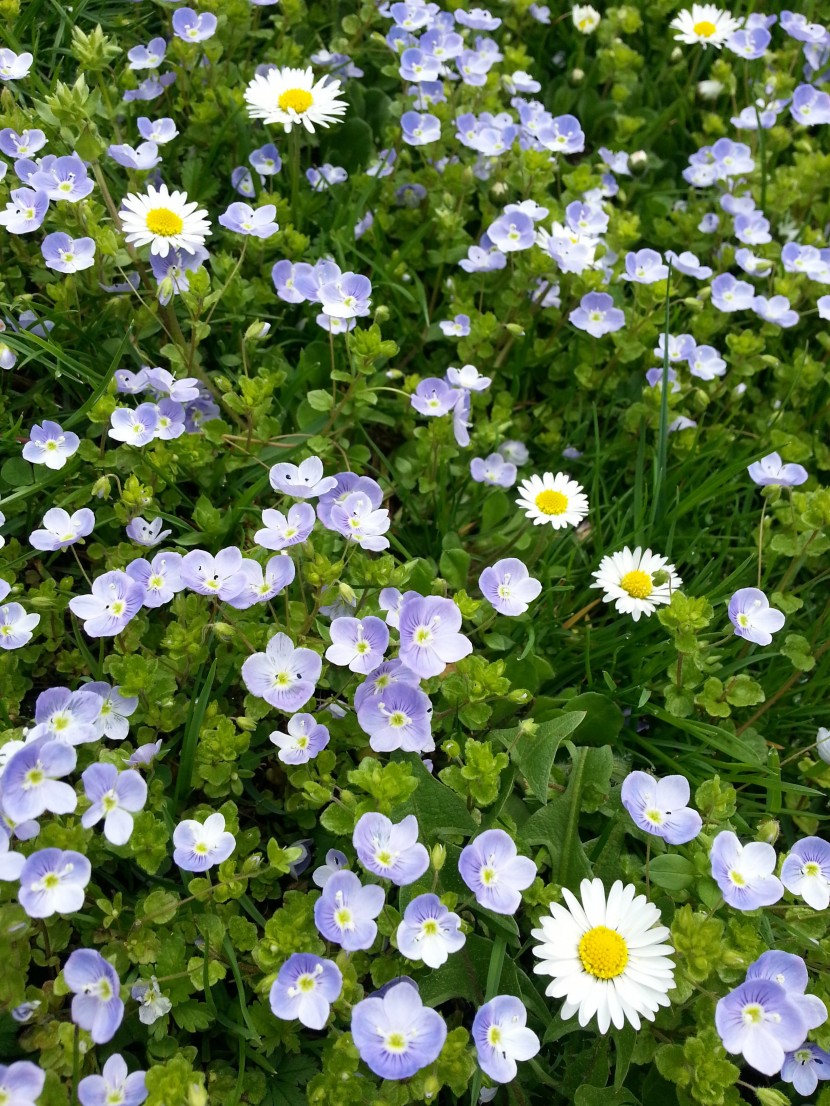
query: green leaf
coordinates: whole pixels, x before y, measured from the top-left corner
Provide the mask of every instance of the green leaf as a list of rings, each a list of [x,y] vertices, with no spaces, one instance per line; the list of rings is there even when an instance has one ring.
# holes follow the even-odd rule
[[[534,733],[524,731],[522,726],[509,730],[493,731],[490,736],[499,741],[506,747],[511,759],[524,777],[533,795],[545,805],[548,800],[548,792],[551,770],[561,742],[580,726],[585,716],[583,712],[573,711],[539,724]]]
[[[691,860],[677,854],[667,853],[651,859],[649,866],[649,873],[651,881],[657,886],[669,891],[678,891],[687,889],[692,886],[696,877],[696,870]]]
[[[334,405],[334,399],[330,392],[323,389],[315,389],[307,393],[306,400],[313,410],[325,412],[331,410]]]
[[[613,744],[622,729],[624,718],[622,711],[609,697],[596,692],[587,692],[571,699],[564,705],[564,710],[582,712],[583,716],[574,740],[581,745],[601,746]]]
[[[465,587],[471,559],[470,554],[461,549],[447,549],[442,552],[439,563],[439,570],[441,575],[454,590]]]
[[[12,488],[32,485],[35,481],[32,464],[19,457],[14,457],[5,461],[0,469],[0,478]]]
[[[574,1099],[574,1106],[629,1106],[629,1104],[636,1104],[638,1101],[630,1091],[625,1088],[603,1088],[585,1084],[577,1089]]]
[[[425,768],[421,759],[413,754],[403,754],[401,758],[411,765],[413,778],[417,781],[417,787],[407,801],[394,809],[392,813],[392,821],[398,821],[407,814],[415,814],[424,835],[431,839],[439,839],[445,835],[462,835],[466,837],[474,835],[478,829],[463,800],[452,790],[434,778]]]
[[[211,1025],[213,1018],[206,1004],[191,999],[174,1007],[172,1013],[174,1019],[181,1028],[188,1032],[203,1031]]]

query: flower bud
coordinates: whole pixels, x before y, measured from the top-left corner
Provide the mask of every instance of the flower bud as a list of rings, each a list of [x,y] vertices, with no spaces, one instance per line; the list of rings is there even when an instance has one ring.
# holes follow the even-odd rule
[[[445,864],[446,858],[446,848],[441,844],[435,844],[431,851],[431,863],[435,872],[440,872]]]
[[[375,309],[373,321],[380,326],[387,321],[389,320],[390,314],[389,308],[385,305],[380,305]]]
[[[755,1088],[755,1094],[761,1106],[789,1106],[790,1099],[783,1093],[772,1088]]]
[[[245,732],[251,732],[255,731],[257,724],[255,720],[243,715],[235,717],[234,721],[237,728]]]
[[[109,476],[102,476],[93,484],[92,491],[92,495],[100,499],[108,499],[111,493],[111,482]]]
[[[341,597],[345,602],[351,606],[356,605],[357,599],[355,592],[351,586],[343,581],[340,581],[338,585],[338,590]]]
[[[443,743],[442,748],[446,755],[451,758],[455,758],[459,756],[461,751],[460,746],[457,740],[450,738]]]
[[[577,66],[571,72],[569,76],[569,83],[572,85],[580,85],[583,81],[585,77],[585,71]]]
[[[441,1087],[441,1083],[435,1075],[430,1075],[425,1078],[423,1085],[423,1095],[425,1101],[429,1101],[437,1095]]]
[[[208,1097],[204,1086],[199,1083],[191,1083],[188,1089],[187,1096],[188,1106],[206,1106]]]
[[[765,820],[757,825],[755,839],[758,841],[774,845],[779,836],[780,830],[780,823],[775,819],[770,818]]]
[[[245,341],[252,342],[263,339],[269,332],[271,328],[271,324],[267,322],[259,320],[255,320],[247,329],[244,336]]]
[[[629,166],[633,172],[642,172],[645,168],[648,162],[648,154],[643,150],[639,150],[632,153],[629,158]]]
[[[224,622],[215,622],[212,627],[214,633],[222,639],[229,640],[233,638],[236,633],[235,628],[229,624]]]

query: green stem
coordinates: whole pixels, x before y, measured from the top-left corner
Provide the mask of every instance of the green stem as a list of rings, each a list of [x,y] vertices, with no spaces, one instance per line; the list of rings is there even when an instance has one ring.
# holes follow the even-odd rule
[[[299,189],[301,145],[301,136],[298,126],[293,126],[289,135],[291,171],[291,200],[292,222],[297,231],[301,231],[301,220],[299,206]]]

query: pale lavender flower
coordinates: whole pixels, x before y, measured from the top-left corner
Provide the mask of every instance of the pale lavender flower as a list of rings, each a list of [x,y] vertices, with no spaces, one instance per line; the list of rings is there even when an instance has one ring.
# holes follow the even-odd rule
[[[787,1053],[779,1075],[782,1080],[792,1084],[795,1090],[802,1096],[809,1096],[816,1090],[819,1080],[830,1080],[830,1053],[811,1042],[806,1042],[794,1051]]]
[[[98,951],[89,949],[77,949],[69,956],[63,969],[64,982],[74,994],[71,1010],[73,1022],[82,1029],[87,1030],[96,1044],[105,1044],[114,1036],[122,1021],[124,1012],[124,1004],[120,998],[120,980],[114,968]]]
[[[181,578],[180,568],[182,559],[180,554],[173,552],[163,552],[156,555],[150,563],[145,558],[138,558],[127,564],[126,573],[144,588],[143,606],[147,608],[156,608],[171,601],[177,593],[185,589],[186,585]]]
[[[199,399],[200,395],[200,385],[198,379],[194,377],[186,377],[177,380],[170,371],[159,367],[145,367],[146,380],[149,387],[161,396],[165,396],[179,404]]]
[[[730,274],[726,273],[716,277],[711,284],[711,300],[714,307],[723,312],[732,312],[740,310],[751,309],[755,298],[755,292],[752,286],[747,282],[738,280]]]
[[[302,289],[303,285],[303,279],[310,279],[314,268],[306,262],[293,263],[288,260],[281,260],[272,266],[271,275],[278,297],[285,302],[294,303],[303,302],[309,298]],[[299,279],[301,283],[300,287],[296,287]]]
[[[15,882],[19,880],[26,858],[21,854],[10,850],[10,834],[3,819],[4,816],[0,815],[0,882]],[[2,1080],[0,1080],[0,1088],[2,1088]]]
[[[472,652],[472,645],[468,638],[459,632],[462,620],[461,612],[456,604],[450,599],[432,596],[428,597],[412,596],[404,600],[399,611],[399,624],[400,636],[399,657],[405,665],[423,679],[440,674],[448,664],[458,661]]]
[[[174,440],[185,433],[186,413],[183,405],[169,398],[159,400],[157,407],[158,419],[156,429],[156,438],[163,440]]]
[[[215,34],[217,26],[217,17],[209,12],[197,12],[189,8],[180,8],[173,14],[172,25],[174,33],[183,41],[196,43],[204,41],[210,38]]]
[[[63,508],[52,508],[43,515],[43,528],[35,531],[30,535],[29,542],[35,549],[52,552],[66,548],[92,533],[95,521],[94,513],[87,508],[83,508],[70,515]]]
[[[0,130],[0,151],[13,159],[29,158],[40,150],[48,143],[43,131],[37,128],[28,128],[18,133],[13,128],[7,127]]]
[[[124,846],[132,834],[134,823],[133,815],[143,809],[147,798],[147,786],[140,774],[131,768],[121,772],[112,764],[96,763],[89,766],[81,775],[86,796],[92,805],[83,813],[81,823],[87,829],[104,819],[104,835],[111,844]]]
[[[324,1028],[329,1015],[330,1005],[341,995],[343,979],[340,970],[334,962],[308,953],[293,953],[281,967],[269,993],[269,1002],[273,1014],[283,1020],[298,1020],[308,1028],[320,1031]]]
[[[22,451],[23,458],[34,464],[44,464],[52,470],[58,470],[64,467],[67,461],[78,449],[81,440],[71,431],[64,432],[60,425],[50,420],[44,420],[42,424],[35,424],[30,431],[30,441],[25,444]]]
[[[0,607],[0,648],[10,650],[23,647],[31,640],[33,631],[40,621],[40,614],[28,614],[19,603],[14,602]]]
[[[519,251],[529,249],[534,245],[536,232],[534,220],[523,212],[518,211],[508,214],[503,214],[488,227],[487,234],[495,247],[503,252]]]
[[[263,239],[269,238],[279,230],[279,226],[275,220],[276,206],[272,204],[267,204],[255,209],[247,203],[239,202],[233,202],[224,213],[218,216],[218,222],[223,226],[236,233]]]
[[[322,284],[319,290],[320,301],[323,313],[331,318],[342,319],[350,319],[367,316],[370,310],[372,285],[367,277],[351,272],[345,272],[335,280]]]
[[[447,369],[446,377],[449,384],[456,388],[471,392],[483,392],[490,386],[492,379],[480,374],[477,368],[469,363],[459,368],[451,366]]]
[[[335,502],[331,507],[331,528],[347,539],[370,551],[381,551],[389,547],[389,540],[384,536],[390,525],[388,509],[380,509],[376,508],[371,497],[360,490],[348,494],[342,502]]]
[[[131,520],[125,528],[128,537],[138,544],[148,547],[153,547],[159,544],[173,532],[169,529],[162,530],[163,521],[160,516],[150,522],[139,516]]]
[[[781,880],[785,888],[793,894],[801,897],[815,910],[826,911],[830,905],[830,844],[819,837],[812,836],[798,840],[784,861],[781,873]]]
[[[668,249],[665,253],[666,260],[671,262],[673,271],[698,279],[707,279],[712,276],[712,268],[702,265],[696,255],[688,251],[683,251],[679,255]]]
[[[446,1024],[438,1012],[423,1005],[416,986],[410,981],[399,981],[381,996],[372,996],[357,1003],[352,1010],[351,1033],[360,1056],[374,1074],[384,1079],[400,1080],[409,1078],[438,1058],[447,1036]]]
[[[348,859],[345,854],[335,849],[331,849],[327,851],[325,858],[325,863],[314,870],[312,874],[312,880],[315,885],[321,888],[325,886],[326,882],[335,874],[343,869],[348,867]]]
[[[286,515],[274,509],[266,509],[262,511],[263,528],[256,532],[253,539],[256,544],[264,548],[278,551],[302,543],[308,539],[316,521],[314,509],[310,504],[301,502],[291,506]]]
[[[784,626],[786,616],[780,611],[771,607],[765,594],[759,589],[751,587],[740,589],[733,594],[729,602],[728,615],[733,625],[735,634],[753,643],[764,646],[771,644],[773,634]]]
[[[157,76],[150,76],[140,83],[137,89],[132,89],[125,91],[122,98],[125,102],[150,101],[163,95],[165,88],[175,82],[177,78],[176,73],[170,72]]]
[[[517,1075],[517,1062],[532,1059],[539,1052],[541,1044],[537,1035],[526,1026],[527,1012],[524,1005],[519,999],[509,995],[499,995],[484,1004],[476,1013],[472,1028],[472,1036],[476,1049],[479,1066],[490,1078],[499,1083],[510,1083]]]
[[[370,747],[377,752],[388,752],[398,749],[422,753],[434,750],[435,746],[431,731],[432,706],[428,696],[419,688],[397,679],[378,694],[367,695],[357,709],[358,724],[370,736]]]
[[[41,252],[48,268],[64,273],[73,273],[90,268],[94,263],[95,241],[90,237],[71,238],[67,233],[55,232],[46,236],[41,246]]]
[[[248,691],[286,713],[295,713],[312,697],[322,669],[322,659],[318,654],[307,648],[295,647],[290,638],[282,633],[277,633],[269,640],[264,653],[256,653],[246,659],[242,667],[242,679]]]
[[[121,442],[127,443],[140,448],[154,440],[158,423],[158,409],[156,405],[151,403],[142,403],[134,410],[127,408],[116,408],[111,414],[111,426],[108,432],[110,436]]]
[[[818,996],[805,993],[809,978],[805,962],[801,957],[794,954],[774,949],[765,952],[747,968],[746,980],[769,980],[783,987],[792,1003],[798,1008],[808,1030],[813,1030],[824,1024],[828,1016],[827,1006]]]
[[[623,782],[621,793],[621,802],[637,826],[646,832],[661,837],[670,845],[678,845],[688,843],[698,835],[702,827],[702,817],[689,807],[690,787],[687,779],[681,775],[671,775],[658,779],[642,771],[635,771],[628,774]]]
[[[146,1073],[142,1070],[128,1074],[128,1066],[121,1054],[115,1053],[110,1055],[104,1064],[100,1075],[95,1074],[84,1077],[78,1084],[77,1092],[81,1106],[141,1106],[148,1096],[145,1078]]]
[[[186,587],[202,595],[211,596],[227,602],[239,595],[246,586],[246,577],[242,570],[243,558],[239,549],[235,547],[228,547],[219,551],[215,557],[203,550],[194,550],[182,557],[179,567],[180,576]]]
[[[138,747],[124,762],[128,767],[146,767],[151,765],[158,755],[161,749],[162,743],[161,738],[155,742],[147,743]]]
[[[283,591],[294,580],[296,571],[293,561],[286,555],[279,555],[269,559],[264,567],[252,559],[243,559],[241,570],[245,580],[244,586],[241,592],[226,601],[233,607],[240,610],[245,610],[257,603],[267,602]]]
[[[323,462],[318,456],[312,456],[301,462],[299,466],[289,463],[279,463],[272,466],[269,473],[270,484],[274,490],[301,499],[307,499],[321,496],[335,487],[337,478],[323,476]]]
[[[159,144],[166,144],[178,136],[179,132],[174,120],[169,117],[164,117],[154,120],[144,116],[137,118],[138,129],[143,139]]]
[[[355,826],[352,838],[360,862],[367,871],[389,880],[398,887],[414,883],[429,867],[429,856],[425,847],[418,842],[418,823],[415,815],[408,815],[400,823],[394,823],[383,814],[371,812],[362,815]]]
[[[635,252],[630,252],[626,255],[625,264],[625,271],[622,275],[622,279],[644,284],[649,284],[668,279],[668,267],[663,261],[661,254],[652,249],[646,248]]]
[[[374,885],[362,886],[357,876],[350,871],[340,871],[329,878],[324,885],[321,896],[314,905],[314,916],[316,927],[325,939],[338,944],[348,951],[371,948],[377,934],[377,926],[374,920],[383,909],[385,898],[383,888]]]
[[[755,296],[751,307],[757,315],[766,321],[787,329],[797,324],[800,317],[797,312],[791,309],[790,302],[784,295],[775,295],[769,298],[762,296]]]
[[[374,224],[374,213],[369,209],[355,224],[354,229],[354,234],[355,240],[359,240],[371,229]]]
[[[569,319],[573,325],[595,337],[601,337],[606,334],[621,329],[625,324],[625,316],[622,310],[614,307],[612,297],[606,293],[589,292],[583,296],[578,307],[569,313]]]
[[[129,718],[138,707],[138,697],[123,696],[119,686],[113,687],[104,682],[90,682],[81,690],[99,696],[101,700],[100,712],[95,721],[96,733],[98,737],[105,737],[111,740],[123,741],[129,734]]]
[[[520,615],[527,611],[530,603],[541,593],[542,587],[541,583],[529,575],[527,568],[518,558],[505,558],[484,569],[479,578],[479,583],[482,593],[498,613],[511,617]]]
[[[779,879],[773,874],[776,864],[776,854],[772,846],[763,842],[752,842],[743,847],[736,835],[730,831],[721,831],[715,838],[710,851],[710,859],[712,875],[719,887],[726,903],[738,910],[752,910],[775,903],[783,896],[784,888]]]
[[[819,90],[808,84],[802,84],[796,88],[789,105],[790,113],[797,123],[808,127],[830,122],[830,94]]]
[[[134,47],[127,52],[130,70],[157,69],[165,57],[167,43],[163,37],[154,37],[146,46],[142,45]]]
[[[158,283],[157,298],[162,305],[167,305],[173,297],[189,290],[190,286],[188,274],[200,269],[209,256],[208,251],[200,246],[194,246],[190,252],[171,248],[165,256],[150,254],[150,265],[154,276]],[[199,390],[192,398],[197,398]],[[153,370],[161,372],[166,370]]]
[[[249,161],[257,173],[263,178],[274,175],[280,172],[282,165],[281,157],[275,145],[269,143],[251,152],[249,156]]]
[[[49,200],[58,202],[63,201],[76,203],[90,195],[94,188],[94,181],[89,178],[86,165],[78,155],[74,153],[49,160],[48,168],[44,167],[31,175],[30,183],[33,188],[45,193]]]
[[[691,374],[699,379],[711,380],[726,373],[726,362],[714,347],[706,345],[699,345],[691,352],[687,360]]]
[[[419,677],[411,671],[397,659],[392,659],[381,664],[359,685],[354,694],[354,707],[356,711],[361,710],[367,700],[371,697],[376,699],[380,697],[396,684],[403,684],[418,688],[420,684]],[[396,626],[398,621],[390,615],[386,618],[389,625]],[[396,589],[382,589],[386,591],[391,591]]]
[[[446,320],[439,322],[439,326],[443,334],[447,337],[466,337],[470,332],[470,317],[465,314],[458,314],[451,320]]]
[[[75,769],[77,758],[75,748],[59,740],[40,739],[26,744],[9,758],[2,776],[2,804],[4,813],[16,823],[38,818],[46,811],[57,814],[66,814],[75,811],[77,799],[73,786],[60,781]]]
[[[236,166],[231,173],[231,185],[238,194],[248,198],[253,198],[256,192],[253,177],[249,169],[245,166]]]
[[[140,171],[147,171],[159,165],[162,159],[159,154],[156,142],[147,140],[134,147],[128,144],[111,144],[107,150],[108,155],[118,164],[124,167]]]
[[[8,1065],[0,1065],[0,1100],[7,1106],[34,1106],[43,1090],[45,1079],[45,1073],[38,1065],[26,1060],[19,1060]]]
[[[401,116],[402,140],[412,146],[422,146],[441,139],[441,129],[440,120],[435,116],[429,113],[420,113],[413,111],[408,111]]]
[[[330,739],[327,727],[317,722],[312,714],[305,713],[293,714],[287,724],[287,733],[280,731],[273,731],[268,738],[278,749],[278,759],[284,763],[294,765],[306,763],[317,756],[328,744]]]
[[[345,182],[348,178],[348,173],[345,168],[326,163],[319,168],[311,167],[306,170],[306,177],[314,192],[325,192],[330,186]]]
[[[330,628],[332,644],[326,649],[325,656],[332,664],[348,666],[351,671],[366,674],[370,673],[382,662],[389,643],[389,633],[386,623],[376,616],[368,616],[363,619],[339,617],[334,620]]]
[[[104,573],[93,581],[91,594],[73,597],[69,602],[69,610],[84,622],[84,630],[89,637],[114,636],[121,632],[142,607],[144,598],[144,588],[123,571],[115,570]]]
[[[434,970],[440,967],[447,961],[449,955],[463,947],[466,938],[460,927],[461,920],[458,915],[449,911],[435,894],[430,893],[417,896],[407,906],[397,930],[396,938],[399,951],[410,960],[421,961]]]
[[[527,888],[536,877],[536,865],[530,858],[518,855],[516,845],[505,831],[497,829],[490,829],[483,832],[462,850],[458,863],[459,874],[480,905],[497,913],[510,915],[514,914],[521,904],[521,891]]]
[[[780,454],[776,452],[772,452],[760,460],[749,465],[747,471],[754,482],[761,487],[773,485],[791,487],[803,484],[808,478],[807,470],[797,463],[783,463]]]
[[[46,215],[49,205],[49,198],[45,191],[29,187],[11,189],[10,200],[6,205],[5,211],[0,212],[0,226],[5,226],[10,234],[28,234],[40,228]]]
[[[72,850],[64,851],[57,848],[47,848],[32,853],[26,860],[21,871],[18,898],[21,905],[30,918],[47,918],[56,913],[71,915],[82,909],[85,897],[85,890],[91,876],[91,865],[86,857]]]
[[[153,974],[148,981],[142,981],[133,985],[131,989],[131,997],[139,1001],[139,1021],[145,1025],[151,1025],[169,1013],[172,1008],[172,1002],[162,993],[156,978]]]
[[[69,745],[76,745],[93,741],[99,737],[98,722],[103,699],[94,686],[87,684],[74,693],[65,687],[52,687],[39,694],[35,706],[35,720],[38,733]]]
[[[220,812],[208,815],[204,823],[191,819],[182,820],[175,828],[173,836],[174,851],[173,860],[183,871],[203,872],[227,859],[234,851],[236,842],[233,834],[225,830],[225,818]]]
[[[517,469],[515,464],[506,460],[501,453],[493,453],[484,458],[473,458],[470,463],[470,470],[472,479],[477,482],[498,487],[508,488],[514,486],[517,476]]]
[[[462,395],[460,390],[452,387],[440,378],[430,377],[419,382],[415,392],[410,398],[412,407],[424,416],[444,416],[452,410]]]
[[[807,1028],[799,1010],[780,984],[764,979],[752,979],[745,982],[718,1001],[715,1012],[715,1024],[724,1047],[730,1054],[742,1054],[747,1063],[763,1074],[772,1076],[780,1072],[787,1052],[800,1047],[806,1036]]]

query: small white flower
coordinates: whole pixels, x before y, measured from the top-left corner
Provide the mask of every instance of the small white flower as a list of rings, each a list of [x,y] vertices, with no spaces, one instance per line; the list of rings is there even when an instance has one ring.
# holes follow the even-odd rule
[[[520,495],[516,502],[525,512],[526,517],[532,519],[535,525],[549,524],[555,529],[578,525],[588,513],[588,502],[581,485],[562,472],[554,474],[547,472],[541,477],[535,475],[523,481],[518,488]]]
[[[589,586],[603,589],[604,602],[614,602],[617,612],[630,614],[635,622],[644,614],[649,617],[659,604],[669,604],[673,592],[682,585],[682,581],[665,557],[638,546],[632,551],[626,546],[623,550],[604,557],[601,562],[598,570],[592,573],[596,581]],[[665,579],[655,583],[655,576],[659,573],[664,574]]]
[[[347,109],[347,103],[339,98],[341,90],[340,81],[326,76],[315,82],[313,69],[275,68],[264,75],[258,73],[248,85],[245,94],[249,117],[268,123],[281,124],[287,133],[296,125],[301,125],[310,133],[314,133],[316,126],[327,127],[344,115]]]
[[[720,49],[729,37],[742,26],[742,21],[712,4],[692,4],[692,8],[683,11],[671,21],[670,26],[679,33],[674,35],[675,40],[693,45],[698,43],[706,47],[711,46]]]
[[[126,241],[137,246],[150,245],[151,254],[166,257],[171,249],[194,253],[197,247],[203,247],[211,226],[205,210],[199,208],[197,202],[189,202],[186,192],[175,191],[171,193],[163,183],[159,189],[148,184],[146,194],[129,193],[124,199],[119,213]]]

